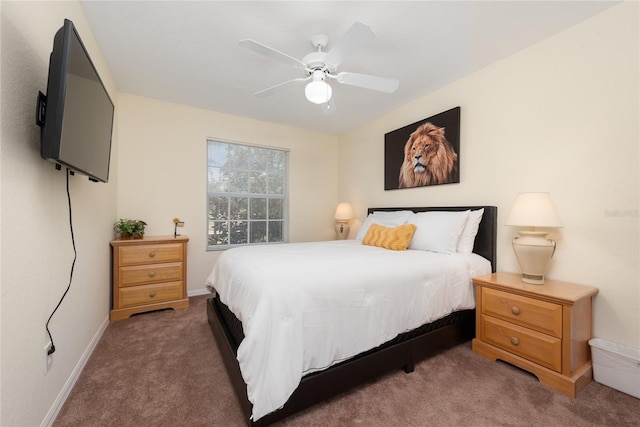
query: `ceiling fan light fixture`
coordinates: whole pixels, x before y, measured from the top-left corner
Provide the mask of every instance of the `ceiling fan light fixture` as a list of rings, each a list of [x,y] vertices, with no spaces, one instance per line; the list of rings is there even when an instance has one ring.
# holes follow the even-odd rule
[[[388,93],[395,92],[399,84],[398,80],[358,73],[342,72],[336,74],[338,66],[344,62],[350,55],[370,42],[376,37],[371,27],[356,21],[338,42],[328,52],[324,51],[328,41],[327,35],[317,34],[310,39],[315,50],[299,60],[277,50],[250,39],[246,39],[239,42],[240,46],[303,70],[306,77],[295,78],[257,92],[254,94],[261,97],[269,95],[290,85],[302,82],[308,82],[305,88],[305,95],[307,100],[315,104],[328,104],[332,96],[332,88],[325,79],[331,78],[341,84]]]
[[[318,104],[322,104],[328,102],[331,98],[332,94],[332,90],[331,86],[322,80],[318,80],[310,82],[306,85],[305,90],[305,95],[308,100],[313,103]]]

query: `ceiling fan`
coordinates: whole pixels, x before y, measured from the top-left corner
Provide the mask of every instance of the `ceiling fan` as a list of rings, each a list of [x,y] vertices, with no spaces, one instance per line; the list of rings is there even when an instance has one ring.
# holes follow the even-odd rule
[[[395,79],[343,71],[336,74],[337,67],[341,64],[354,52],[364,46],[375,38],[375,34],[370,27],[357,21],[334,46],[327,52],[323,51],[328,44],[328,36],[321,34],[316,35],[311,38],[311,42],[315,49],[300,60],[251,39],[240,40],[239,46],[293,66],[304,71],[305,77],[295,78],[254,93],[257,96],[262,97],[270,95],[290,85],[308,82],[305,88],[305,95],[308,100],[316,104],[325,104],[331,99],[332,89],[326,80],[333,79],[339,83],[389,93],[395,92],[399,85],[399,81]]]

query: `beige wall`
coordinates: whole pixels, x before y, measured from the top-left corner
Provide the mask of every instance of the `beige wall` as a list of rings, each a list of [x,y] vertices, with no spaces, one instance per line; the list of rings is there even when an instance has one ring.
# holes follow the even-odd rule
[[[203,292],[206,278],[219,254],[215,251],[206,252],[207,214],[206,182],[207,178],[207,164],[206,141],[208,137],[257,145],[289,149],[289,214],[290,218],[289,237],[291,242],[333,239],[333,215],[337,202],[337,137],[315,133],[284,126],[126,94],[119,94],[119,140],[123,148],[119,156],[118,216],[145,220],[148,224],[147,233],[151,235],[172,235],[174,230],[172,219],[177,216],[186,223],[180,233],[190,236],[188,251],[188,290],[190,294]]]
[[[0,426],[35,426],[48,422],[64,397],[59,395],[67,383],[73,381],[89,350],[107,323],[110,300],[110,275],[109,246],[116,210],[117,166],[113,165],[110,184],[92,183],[84,176],[76,175],[70,179],[75,238],[78,254],[71,290],[50,323],[56,347],[50,372],[44,375],[44,347],[49,340],[44,325],[67,286],[73,257],[67,204],[65,171],[54,171],[54,165],[40,158],[40,130],[34,122],[37,91],[46,92],[49,61],[54,35],[67,17],[74,22],[114,101],[118,99],[114,83],[98,49],[81,7],[77,2],[3,2],[1,6],[1,182],[1,237],[0,376]]]
[[[638,4],[634,2],[617,6],[591,19],[384,116],[340,137],[340,199],[353,202],[360,222],[365,218],[367,206],[489,204],[499,206],[498,270],[519,271],[510,241],[517,231],[504,225],[515,196],[518,192],[549,191],[565,227],[551,234],[558,242],[558,249],[546,277],[594,286],[600,289],[595,305],[595,336],[640,348],[639,199],[639,83]],[[461,106],[461,183],[456,184],[384,192],[383,171],[384,133],[456,106]]]

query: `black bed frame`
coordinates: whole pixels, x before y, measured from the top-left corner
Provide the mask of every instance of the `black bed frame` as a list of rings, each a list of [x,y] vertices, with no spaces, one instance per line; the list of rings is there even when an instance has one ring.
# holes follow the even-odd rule
[[[401,368],[408,373],[413,371],[414,363],[420,360],[473,338],[475,331],[475,310],[466,310],[455,313],[412,331],[402,334],[385,344],[321,371],[303,377],[299,385],[282,408],[268,414],[256,421],[250,421],[252,406],[247,397],[246,387],[236,357],[238,347],[243,337],[241,323],[217,297],[208,298],[207,309],[208,320],[223,358],[229,376],[246,417],[247,424],[253,426],[263,426],[268,425],[381,375],[391,370]],[[474,244],[474,252],[491,261],[492,271],[496,271],[497,206],[458,206],[453,207],[387,208],[370,208],[367,212],[380,211],[411,210],[415,212],[436,211],[459,211],[485,208],[484,214]]]

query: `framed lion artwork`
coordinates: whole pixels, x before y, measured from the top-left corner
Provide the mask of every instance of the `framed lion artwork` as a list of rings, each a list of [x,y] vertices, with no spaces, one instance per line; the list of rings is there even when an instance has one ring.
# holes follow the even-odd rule
[[[385,134],[385,190],[399,189],[460,182],[459,160],[460,156],[460,106],[449,110]]]

